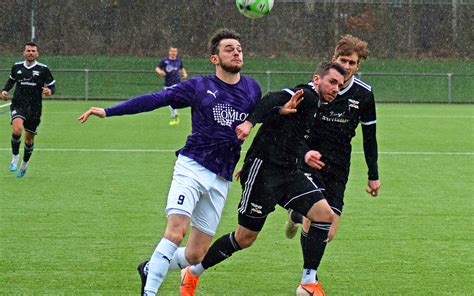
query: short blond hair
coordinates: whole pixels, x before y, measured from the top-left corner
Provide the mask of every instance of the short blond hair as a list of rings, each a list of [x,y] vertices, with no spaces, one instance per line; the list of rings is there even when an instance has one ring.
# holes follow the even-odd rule
[[[359,58],[359,62],[368,58],[369,53],[368,44],[364,41],[358,38],[348,34],[347,35],[343,35],[336,45],[334,54],[336,58],[340,56],[347,56],[351,55],[356,52]]]

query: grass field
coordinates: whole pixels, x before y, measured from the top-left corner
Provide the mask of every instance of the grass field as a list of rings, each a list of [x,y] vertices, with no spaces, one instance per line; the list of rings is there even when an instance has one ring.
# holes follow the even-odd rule
[[[20,180],[7,170],[10,157],[10,129],[7,113],[0,116],[0,295],[138,295],[140,283],[135,268],[138,263],[149,256],[164,229],[165,221],[164,207],[175,158],[173,151],[181,146],[190,129],[189,113],[183,109],[181,125],[173,127],[168,126],[168,109],[127,117],[103,119],[93,118],[83,126],[75,119],[91,105],[104,106],[107,102],[69,102],[47,101],[33,156],[26,177]],[[328,248],[319,273],[328,295],[473,295],[474,291],[474,204],[474,105],[454,105],[378,104],[379,167],[383,187],[379,198],[370,198],[365,194],[366,172],[359,133],[355,139],[351,174],[346,194],[346,205],[338,235]],[[282,232],[287,213],[279,208],[270,218],[255,245],[213,268],[202,276],[197,295],[293,295],[300,278],[302,260],[298,239],[287,240]],[[238,184],[234,182],[217,235],[225,234],[234,228],[240,191]],[[160,295],[177,295],[179,276],[178,272],[170,272]]]

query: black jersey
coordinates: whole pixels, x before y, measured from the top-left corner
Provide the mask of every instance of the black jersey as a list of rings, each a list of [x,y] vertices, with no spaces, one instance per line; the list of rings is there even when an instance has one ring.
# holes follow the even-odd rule
[[[310,147],[315,150],[319,151],[322,155],[322,161],[326,164],[321,172],[329,171],[343,180],[347,181],[350,167],[351,151],[351,140],[355,135],[355,131],[359,123],[362,124],[364,143],[364,150],[368,169],[369,179],[374,180],[378,180],[377,156],[377,145],[375,133],[376,113],[374,96],[370,86],[358,79],[353,77],[349,85],[345,88],[341,90],[335,100],[330,103],[325,103],[321,104],[315,123],[315,127],[310,138]],[[310,82],[305,88],[314,88]]]
[[[12,100],[12,107],[18,108],[28,112],[33,112],[38,115],[41,115],[42,101],[42,87],[48,86],[54,93],[54,87],[55,81],[47,65],[36,62],[32,66],[27,66],[25,62],[18,62],[13,65],[8,81],[2,90],[9,91],[13,86],[16,83],[15,91]]]
[[[313,127],[319,103],[319,95],[312,89],[304,89],[303,100],[297,107],[297,112],[293,114],[285,115],[278,114],[278,107],[285,104],[298,89],[286,89],[282,91],[268,94],[264,97],[247,119],[254,125],[258,122],[263,122],[256,135],[245,157],[245,161],[258,158],[274,165],[291,169],[298,167],[298,161],[306,152],[310,150],[307,141]]]

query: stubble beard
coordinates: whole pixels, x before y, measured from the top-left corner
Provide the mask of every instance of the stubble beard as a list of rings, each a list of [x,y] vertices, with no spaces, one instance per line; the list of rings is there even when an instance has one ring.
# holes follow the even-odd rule
[[[230,73],[235,74],[239,73],[241,70],[241,66],[231,66],[223,64],[221,64],[221,68],[225,71]]]

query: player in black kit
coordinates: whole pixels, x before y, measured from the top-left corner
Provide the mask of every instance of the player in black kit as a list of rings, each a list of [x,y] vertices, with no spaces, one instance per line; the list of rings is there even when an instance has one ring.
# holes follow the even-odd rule
[[[49,69],[46,65],[36,62],[39,55],[37,43],[29,42],[24,45],[23,55],[25,60],[14,64],[7,82],[0,95],[3,100],[8,100],[8,91],[17,83],[10,108],[12,131],[12,137],[11,141],[12,149],[12,159],[9,167],[11,172],[17,171],[19,158],[19,151],[22,131],[25,130],[25,140],[23,160],[17,172],[17,177],[23,177],[26,172],[28,162],[34,149],[34,138],[37,133],[37,127],[39,127],[42,110],[42,94],[49,96],[55,92],[55,81]]]
[[[240,177],[242,193],[238,211],[238,225],[236,230],[223,236],[214,242],[201,263],[188,267],[182,271],[181,295],[193,295],[199,275],[206,269],[213,266],[230,257],[233,253],[250,246],[256,239],[270,213],[274,211],[277,204],[287,209],[291,208],[306,215],[312,221],[310,233],[310,237],[316,236],[320,238],[319,224],[332,222],[336,215],[330,208],[322,193],[323,189],[312,175],[299,169],[300,159],[313,168],[320,169],[325,165],[320,160],[321,155],[308,147],[307,142],[311,134],[320,104],[325,101],[329,102],[334,99],[343,83],[344,70],[338,63],[327,62],[320,65],[313,77],[314,89],[287,89],[277,93],[269,93],[254,110],[244,123],[237,127],[236,132],[239,139],[245,139],[256,122],[263,122],[246,155]],[[308,274],[308,279],[314,282],[315,265],[311,257],[317,240],[312,240],[307,242],[307,248],[304,252],[305,260],[303,274]],[[298,101],[303,96],[294,114],[282,115],[275,111],[287,101]],[[307,282],[304,288],[311,292],[318,288],[315,283]]]
[[[337,44],[332,60],[344,67],[347,72],[343,88],[333,102],[322,105],[318,114],[310,145],[311,149],[319,151],[322,155],[322,160],[326,165],[319,171],[325,190],[324,195],[334,212],[338,215],[331,226],[327,225],[327,230],[330,241],[334,237],[343,208],[344,193],[349,174],[351,153],[351,141],[355,134],[355,130],[360,122],[362,129],[364,153],[368,170],[368,184],[366,192],[375,197],[379,194],[380,185],[377,160],[378,154],[376,135],[376,113],[374,96],[371,87],[354,76],[359,69],[363,60],[368,57],[368,50],[367,43],[350,35],[344,35]],[[289,210],[289,219],[284,230],[288,238],[292,238],[296,233],[299,223],[303,223],[303,229],[301,233],[301,245],[304,250],[308,239],[308,231],[310,222],[297,212]],[[326,243],[322,243],[313,251],[318,258],[318,266],[324,254]],[[305,86],[313,89],[312,82]]]

